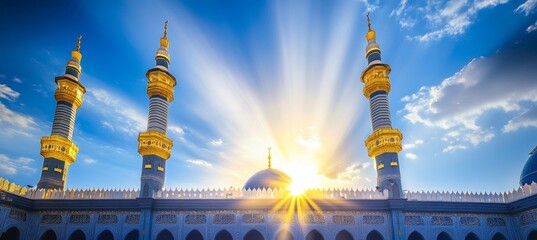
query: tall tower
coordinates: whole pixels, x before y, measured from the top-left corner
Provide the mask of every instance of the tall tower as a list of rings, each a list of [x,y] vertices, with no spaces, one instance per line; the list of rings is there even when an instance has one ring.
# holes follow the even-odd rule
[[[150,101],[147,131],[139,133],[138,140],[138,151],[143,157],[142,165],[141,184],[141,197],[151,197],[153,193],[162,189],[165,178],[165,168],[166,160],[170,157],[173,141],[166,136],[169,103],[173,100],[174,87],[176,83],[175,77],[169,73],[168,68],[170,61],[168,50],[169,43],[167,37],[167,22],[166,20],[164,30],[164,35],[160,40],[160,47],[157,51],[156,56],[156,67],[148,70],[146,74],[148,81],[147,92]]]
[[[390,90],[391,84],[388,76],[391,70],[389,65],[382,62],[380,48],[376,40],[376,33],[371,28],[370,18],[368,13],[367,17],[368,23],[368,30],[366,37],[368,42],[365,55],[368,63],[368,65],[362,73],[360,81],[364,83],[363,93],[365,97],[369,99],[372,126],[373,132],[365,141],[369,156],[373,158],[375,167],[377,171],[377,187],[381,190],[388,189],[390,193],[390,198],[402,198],[402,190],[398,154],[402,149],[401,143],[403,136],[399,130],[392,128],[388,97]]]
[[[55,92],[55,98],[57,103],[52,128],[51,136],[46,136],[41,139],[41,149],[40,153],[44,158],[44,162],[41,177],[36,188],[53,189],[64,189],[70,164],[75,162],[78,151],[78,147],[72,142],[72,138],[77,109],[81,106],[83,100],[82,97],[86,90],[84,86],[79,81],[79,77],[81,73],[81,67],[80,63],[82,56],[80,49],[81,37],[79,35],[76,50],[71,52],[71,58],[67,64],[65,74],[54,79],[58,87]]]

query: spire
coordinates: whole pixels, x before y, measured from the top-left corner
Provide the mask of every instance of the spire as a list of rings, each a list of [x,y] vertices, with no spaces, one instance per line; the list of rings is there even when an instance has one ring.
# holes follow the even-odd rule
[[[271,154],[270,150],[271,152],[271,147],[266,148],[268,149],[268,168],[271,168]]]
[[[160,39],[160,43],[161,47],[168,48],[169,44],[169,42],[167,38],[167,30],[168,20],[166,20],[164,26],[164,34],[162,38]]]
[[[79,62],[81,61],[82,55],[80,51],[81,41],[82,36],[80,34],[78,37],[76,49],[71,52],[71,54],[72,58]]]
[[[368,12],[366,16],[367,17],[368,27],[368,31],[366,35],[366,40],[369,41],[376,38],[376,34],[374,30],[372,30],[371,25],[370,17],[370,13]]]

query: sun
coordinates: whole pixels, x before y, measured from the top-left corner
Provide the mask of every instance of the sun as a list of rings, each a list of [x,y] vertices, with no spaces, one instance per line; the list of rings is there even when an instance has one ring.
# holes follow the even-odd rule
[[[306,190],[319,187],[320,182],[321,178],[318,174],[318,172],[316,168],[312,166],[305,166],[299,165],[301,166],[290,166],[288,173],[289,173],[291,178],[292,178],[292,182],[289,184],[288,189],[292,195],[297,196],[302,195]]]

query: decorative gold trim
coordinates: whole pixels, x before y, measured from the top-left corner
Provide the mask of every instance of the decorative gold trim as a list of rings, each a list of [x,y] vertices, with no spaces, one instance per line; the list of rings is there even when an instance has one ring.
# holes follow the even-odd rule
[[[382,169],[386,166],[382,163],[379,163],[377,167],[378,170]]]
[[[164,168],[162,166],[158,166],[157,169],[159,171],[164,172]]]
[[[65,101],[71,103],[77,110],[82,104],[83,100],[82,96],[86,91],[85,89],[78,84],[70,80],[66,79],[58,79],[57,81],[58,87],[55,93],[55,97],[56,101]]]
[[[168,102],[173,101],[174,97],[174,87],[176,83],[175,79],[168,74],[162,71],[156,70],[150,70],[147,75],[148,80],[149,80],[147,89],[147,93],[149,97],[156,95],[160,95],[166,98]]]
[[[396,161],[392,161],[391,163],[390,161],[390,166],[394,167],[392,166],[398,166],[398,163]]]
[[[145,164],[144,167],[146,169],[151,169],[152,167],[152,165],[150,164]]]
[[[380,65],[375,65],[365,70],[360,80],[365,84],[363,89],[363,93],[366,98],[370,98],[371,94],[375,92],[380,90],[384,91],[388,93],[390,92],[391,86],[390,81],[388,76],[391,70],[389,65],[384,64]]]
[[[139,144],[138,147],[138,151],[142,156],[151,155],[155,155],[160,157],[166,160],[170,158],[173,141],[164,134],[157,131],[146,131],[148,132],[143,132],[139,134],[138,139]]]
[[[57,135],[53,135],[51,136],[46,136],[41,139],[41,150],[40,154],[45,158],[54,158],[65,162],[69,164],[75,162],[78,151],[78,147],[68,139],[64,137]]]
[[[42,171],[47,171],[50,169],[46,166],[42,168]]]
[[[365,144],[368,150],[368,156],[374,158],[379,155],[388,152],[392,152],[397,153],[402,150],[402,142],[403,136],[401,132],[397,129],[389,128],[382,128],[375,131],[366,139]]]
[[[62,169],[60,168],[55,167],[53,170],[54,170],[54,172],[62,173]]]

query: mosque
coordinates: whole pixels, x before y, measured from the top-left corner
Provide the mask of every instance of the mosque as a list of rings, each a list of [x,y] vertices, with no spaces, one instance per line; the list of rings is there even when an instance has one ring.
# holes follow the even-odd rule
[[[57,102],[51,134],[42,138],[40,152],[44,159],[40,179],[35,189],[28,189],[0,177],[0,240],[36,239],[45,240],[67,239],[72,240],[131,240],[138,239],[233,240],[330,240],[415,240],[434,239],[441,240],[462,239],[466,240],[537,239],[537,152],[534,148],[521,174],[520,187],[501,193],[419,192],[402,190],[398,153],[402,150],[402,132],[392,127],[388,98],[391,86],[389,76],[391,70],[389,65],[382,62],[380,47],[368,18],[367,46],[365,54],[368,65],[362,72],[360,81],[364,83],[363,94],[369,101],[372,127],[372,133],[365,141],[365,146],[374,163],[377,175],[377,190],[345,189],[310,190],[295,196],[286,188],[293,180],[283,172],[271,167],[269,150],[268,168],[255,173],[241,189],[205,190],[163,190],[166,172],[166,162],[172,151],[173,141],[166,135],[169,105],[174,99],[175,77],[167,70],[170,63],[166,25],[156,56],[156,66],[147,71],[149,106],[147,130],[138,135],[138,151],[142,157],[140,190],[79,190],[65,189],[69,166],[75,163],[78,148],[72,141],[73,132],[77,109],[82,105],[85,88],[80,80],[81,66],[80,38],[63,75],[55,78],[56,85],[55,98]]]

